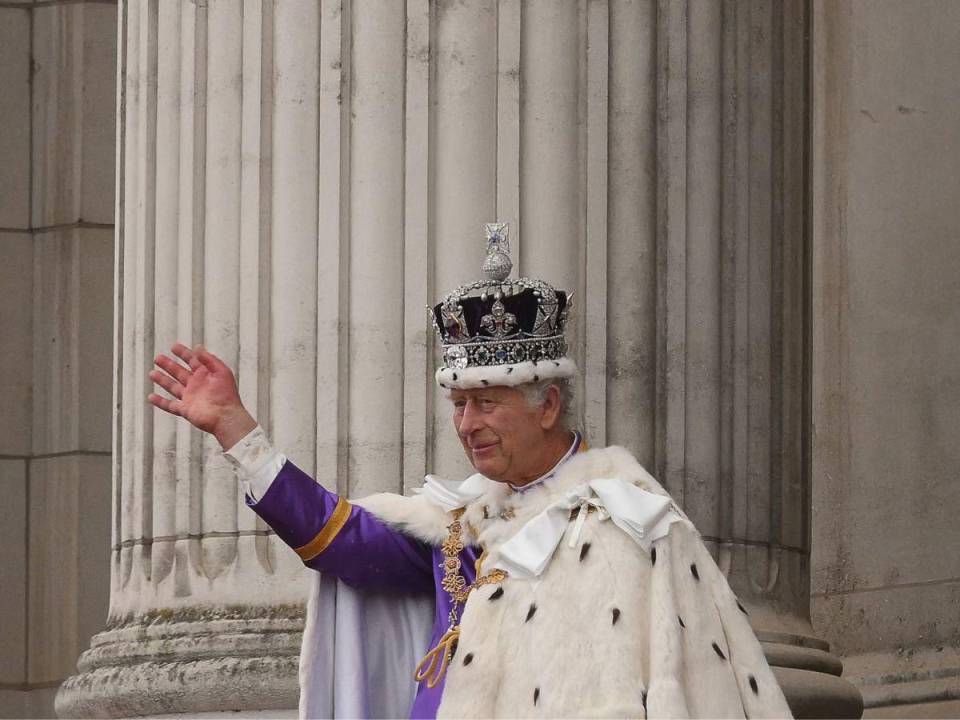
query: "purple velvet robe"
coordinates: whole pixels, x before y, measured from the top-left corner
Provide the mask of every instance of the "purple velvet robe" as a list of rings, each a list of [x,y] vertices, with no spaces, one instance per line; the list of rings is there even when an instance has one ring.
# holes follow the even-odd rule
[[[327,548],[305,564],[312,569],[335,576],[358,590],[414,594],[434,593],[435,611],[430,647],[434,647],[448,629],[452,598],[440,587],[444,572],[442,551],[389,527],[359,506],[351,506],[349,519]],[[292,548],[302,547],[315,538],[328,522],[339,500],[337,495],[326,490],[288,460],[260,501],[254,502],[248,497],[248,505]],[[436,718],[444,686],[443,680],[432,689],[424,682],[420,684],[410,713],[411,718]],[[461,571],[468,585],[475,580],[475,562],[480,553],[479,548],[467,546],[460,554]],[[463,609],[460,605],[457,609],[458,622]]]

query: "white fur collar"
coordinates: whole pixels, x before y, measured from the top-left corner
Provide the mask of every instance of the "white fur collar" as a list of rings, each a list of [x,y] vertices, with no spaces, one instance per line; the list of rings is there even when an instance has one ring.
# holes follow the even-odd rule
[[[523,492],[515,492],[507,484],[486,480],[487,488],[481,495],[466,506],[463,518],[465,529],[464,537],[469,543],[491,548],[511,537],[530,519],[561,498],[564,494],[587,481],[605,477],[616,477],[653,493],[667,495],[666,491],[635,459],[625,448],[612,446],[582,452],[570,458],[550,480]],[[451,515],[432,502],[425,493],[408,498],[388,492],[353,501],[387,523],[432,545],[439,545],[446,537]]]

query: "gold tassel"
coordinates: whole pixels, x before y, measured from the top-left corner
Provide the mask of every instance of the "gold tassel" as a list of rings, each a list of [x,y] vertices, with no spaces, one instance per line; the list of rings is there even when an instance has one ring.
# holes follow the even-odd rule
[[[414,678],[417,683],[427,680],[427,686],[432,689],[440,682],[444,675],[460,636],[460,627],[456,626],[447,631],[436,646],[428,652],[416,667]]]

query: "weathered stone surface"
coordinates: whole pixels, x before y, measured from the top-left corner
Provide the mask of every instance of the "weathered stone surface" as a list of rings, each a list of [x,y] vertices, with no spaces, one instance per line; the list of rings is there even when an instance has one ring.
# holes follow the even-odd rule
[[[4,500],[4,520],[0,525],[0,548],[4,548],[3,561],[0,565],[0,618],[4,618],[0,625],[0,676],[4,683],[13,685],[26,683],[25,658],[26,654],[27,590],[25,580],[27,576],[27,549],[24,542],[27,523],[27,485],[26,462],[22,460],[0,460],[0,495]],[[6,715],[6,702],[0,699],[0,713],[12,718],[14,714]]]
[[[4,397],[4,409],[0,416],[0,454],[25,456],[31,451],[32,437],[31,401],[33,390],[33,320],[31,308],[34,274],[34,245],[32,236],[25,233],[0,233],[0,284],[7,300],[0,304],[0,331],[3,337],[4,352],[0,352],[0,397]]]
[[[924,701],[934,706],[958,698],[960,596],[958,592],[960,529],[960,495],[956,483],[960,459],[955,430],[960,420],[960,388],[955,360],[960,341],[955,309],[960,301],[960,245],[956,242],[960,215],[955,122],[960,106],[955,87],[960,6],[947,0],[912,4],[859,2],[817,3],[813,26],[813,264],[813,524],[812,589],[815,627],[843,654],[848,676],[862,688],[868,716],[885,706],[899,717],[925,717]]]
[[[114,212],[115,124],[113,109],[115,105],[116,33],[116,5],[92,2],[41,4],[32,10],[32,150],[32,227],[38,227],[85,222],[112,224]]]
[[[295,707],[298,698],[297,665],[302,624],[302,606],[284,610],[246,607],[233,610],[159,611],[112,627],[96,636],[90,650],[83,655],[77,669],[81,672],[62,685],[57,701],[57,712],[62,717],[123,717],[212,712],[274,710]]]
[[[0,118],[3,118],[4,130],[0,135],[0,228],[7,229],[13,228],[22,229],[29,227],[30,160],[30,13],[25,9],[6,7],[0,9],[0,87],[4,88],[0,96]]]
[[[33,239],[34,264],[32,294],[33,306],[32,329],[33,333],[32,452],[39,454],[76,452],[109,452],[111,445],[108,418],[110,414],[112,375],[113,232],[107,229],[69,227],[59,230],[37,233]]]
[[[28,615],[29,651],[28,680],[31,684],[57,682],[73,673],[74,660],[85,647],[87,639],[102,625],[109,587],[109,566],[106,554],[110,535],[110,517],[102,510],[110,504],[110,460],[108,456],[69,455],[31,461],[30,479],[29,536],[30,568],[29,580],[30,608]]]

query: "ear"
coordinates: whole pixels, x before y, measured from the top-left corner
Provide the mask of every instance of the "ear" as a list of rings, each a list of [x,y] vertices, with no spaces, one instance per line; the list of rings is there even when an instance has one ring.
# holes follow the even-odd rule
[[[555,429],[558,425],[562,408],[559,389],[555,384],[548,387],[544,401],[541,407],[541,415],[540,422],[541,428],[545,431],[549,431]]]

